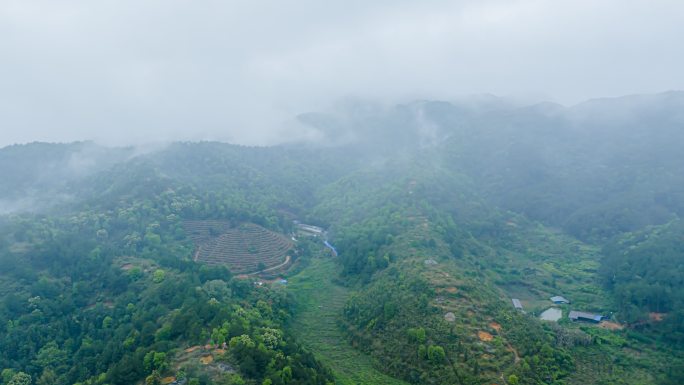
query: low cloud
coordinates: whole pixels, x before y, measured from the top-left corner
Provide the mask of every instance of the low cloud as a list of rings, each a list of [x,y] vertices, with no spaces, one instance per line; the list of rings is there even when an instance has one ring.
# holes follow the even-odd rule
[[[684,3],[677,1],[588,1],[496,0],[474,1],[313,1],[281,2],[269,1],[193,2],[177,0],[123,1],[49,0],[7,0],[0,3],[0,47],[4,54],[0,66],[0,146],[18,142],[92,140],[108,144],[210,139],[250,144],[270,144],[297,140],[312,135],[310,130],[294,123],[296,114],[326,109],[345,98],[362,98],[390,103],[418,99],[451,99],[476,92],[572,104],[591,97],[653,92],[684,88],[684,53],[679,47],[683,31]]]

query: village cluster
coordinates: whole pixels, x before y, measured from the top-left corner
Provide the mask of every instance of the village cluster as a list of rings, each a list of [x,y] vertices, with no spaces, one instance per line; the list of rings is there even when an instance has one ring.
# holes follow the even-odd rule
[[[582,311],[571,310],[568,314],[568,318],[573,321],[578,321],[594,323],[600,323],[605,317],[603,315]],[[562,318],[562,309],[555,307],[550,307],[540,314],[540,318],[543,320],[556,322]],[[569,305],[570,301],[562,296],[554,296],[549,298],[551,302],[557,305]],[[524,312],[522,304],[520,300],[516,298],[512,298],[513,306],[517,309]]]

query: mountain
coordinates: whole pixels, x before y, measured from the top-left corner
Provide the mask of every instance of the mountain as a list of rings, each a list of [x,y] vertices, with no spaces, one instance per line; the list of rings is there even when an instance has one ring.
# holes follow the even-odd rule
[[[355,102],[332,111],[300,114],[299,122],[319,131],[318,141],[270,147],[248,147],[215,142],[171,143],[153,148],[110,148],[90,143],[16,145],[1,149],[0,222],[0,365],[3,384],[29,374],[36,384],[136,384],[140,383],[245,384],[477,384],[682,383],[684,339],[682,277],[684,231],[679,219],[684,208],[684,159],[678,145],[684,142],[684,92],[594,100],[570,107],[547,103],[524,106],[491,96],[455,101],[417,101],[391,107]],[[571,303],[558,305],[562,318],[557,322],[541,321],[538,314],[555,305],[548,299],[562,294]],[[600,325],[569,320],[569,311],[591,312],[606,318]],[[513,299],[521,300],[524,312],[513,307]],[[300,224],[320,226],[313,234]]]

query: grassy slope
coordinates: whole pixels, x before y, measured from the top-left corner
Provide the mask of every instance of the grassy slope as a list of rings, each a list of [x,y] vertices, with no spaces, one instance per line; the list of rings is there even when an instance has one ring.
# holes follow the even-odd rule
[[[616,309],[611,294],[604,289],[597,274],[601,256],[598,247],[586,244],[571,237],[540,226],[526,226],[517,230],[513,241],[505,245],[507,249],[502,255],[505,262],[498,264],[491,260],[486,261],[491,268],[488,274],[501,290],[503,297],[517,297],[521,299],[529,315],[535,317],[544,309],[550,307],[549,296],[560,294],[570,299],[573,304],[560,306],[563,310],[563,327],[569,329],[580,329],[600,339],[600,343],[586,347],[578,346],[569,349],[575,360],[575,371],[565,380],[570,384],[600,383],[613,384],[650,384],[657,383],[655,376],[663,362],[667,362],[668,350],[626,337],[627,330],[609,331],[592,324],[568,322],[567,317],[569,310],[587,310],[609,316]]]
[[[470,309],[459,307],[442,289],[452,287],[463,289],[468,280],[462,282],[458,280],[469,276],[476,281],[495,283],[490,288],[495,290],[509,307],[511,296],[518,296],[523,299],[530,317],[551,306],[549,296],[563,294],[572,300],[574,304],[562,306],[565,318],[570,309],[595,311],[608,315],[613,309],[612,297],[602,289],[596,273],[599,257],[597,248],[539,226],[517,230],[511,229],[514,235],[500,244],[485,241],[480,243],[477,254],[460,259],[447,258],[448,251],[443,243],[438,240],[436,249],[428,250],[413,247],[413,243],[423,239],[433,238],[438,239],[438,235],[429,231],[427,226],[419,226],[396,239],[390,250],[391,254],[399,256],[400,261],[396,265],[406,275],[422,277],[447,300],[437,307],[457,313],[457,322],[453,325],[470,337],[469,346],[473,347],[476,342],[472,337],[478,330],[488,330],[486,325],[492,321],[500,321],[481,311],[485,309],[483,301],[493,298],[478,296],[487,285],[481,286],[468,294],[474,296]],[[592,382],[623,384],[651,384],[656,382],[648,367],[653,365],[660,359],[666,358],[666,352],[633,340],[627,345],[622,331],[613,332],[588,324],[576,324],[565,321],[562,326],[572,329],[581,328],[602,336],[600,344],[587,347],[576,347],[569,350],[576,360],[575,372],[567,378],[568,383],[577,384]],[[504,370],[512,359],[503,352],[497,351],[492,359],[485,361],[481,369],[491,376]],[[429,257],[436,259],[440,263],[434,266],[424,266],[423,260]],[[639,365],[637,359],[641,353],[650,362],[646,365]],[[460,317],[468,310],[472,310],[472,316],[467,318]],[[471,353],[475,354],[479,351],[475,347]],[[462,324],[461,320],[468,320],[467,324]]]
[[[398,385],[406,383],[381,373],[373,367],[371,358],[346,343],[346,336],[338,326],[337,322],[350,290],[333,283],[332,278],[336,275],[337,269],[333,259],[312,259],[309,266],[301,272],[289,280],[288,289],[295,295],[299,308],[293,323],[292,328],[303,345],[315,353],[317,358],[333,369],[338,384],[359,384]]]

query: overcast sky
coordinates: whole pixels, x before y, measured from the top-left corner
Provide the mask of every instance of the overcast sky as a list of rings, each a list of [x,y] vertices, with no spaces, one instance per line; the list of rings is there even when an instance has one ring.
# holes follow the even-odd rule
[[[591,97],[660,92],[684,87],[684,1],[678,0],[475,0],[471,1],[333,0],[272,1],[152,0],[0,0],[0,146],[27,141],[65,141],[91,139],[111,145],[172,139],[185,140],[214,139],[250,144],[275,143],[305,134],[301,129],[288,123],[297,113],[324,109],[337,101],[352,98],[397,102],[416,98],[447,100],[464,95],[485,93],[572,104]]]

